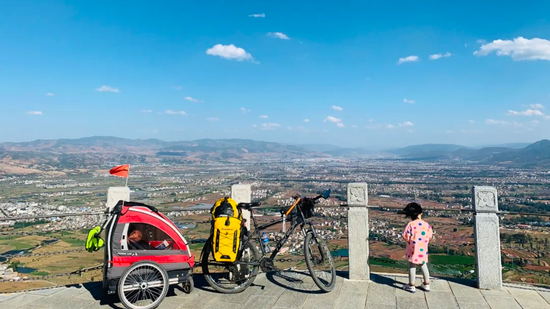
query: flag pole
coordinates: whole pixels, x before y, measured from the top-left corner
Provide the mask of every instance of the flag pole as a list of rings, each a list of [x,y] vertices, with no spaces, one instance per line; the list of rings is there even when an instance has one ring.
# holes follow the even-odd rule
[[[128,174],[126,178],[125,186],[128,187],[128,181],[129,177],[130,165],[128,165]]]

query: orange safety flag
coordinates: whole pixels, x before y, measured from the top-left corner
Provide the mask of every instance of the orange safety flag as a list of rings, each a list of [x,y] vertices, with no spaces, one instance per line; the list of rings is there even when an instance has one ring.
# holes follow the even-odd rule
[[[129,164],[125,164],[125,165],[116,166],[109,171],[109,173],[115,176],[123,177],[126,178],[128,177],[130,165]]]

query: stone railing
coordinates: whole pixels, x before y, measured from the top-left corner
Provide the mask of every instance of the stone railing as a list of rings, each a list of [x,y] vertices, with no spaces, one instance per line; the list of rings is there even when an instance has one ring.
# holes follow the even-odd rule
[[[474,231],[476,270],[477,286],[481,289],[502,289],[502,270],[500,244],[497,191],[495,187],[475,186],[472,190],[474,209]],[[368,261],[369,255],[369,224],[368,185],[364,183],[349,183],[347,188],[348,226],[349,280],[370,280],[370,270]],[[232,185],[231,195],[238,202],[249,202],[251,195],[251,185]]]
[[[472,188],[474,221],[475,267],[478,289],[501,289],[503,284],[499,227],[497,190],[493,187],[476,186]],[[347,216],[348,232],[349,280],[370,280],[369,253],[369,208],[376,207],[368,205],[368,185],[364,183],[349,183],[347,189],[347,202],[348,212]],[[252,194],[251,186],[247,184],[238,184],[231,187],[231,197],[238,202],[250,202]],[[129,200],[129,188],[111,188],[108,193],[107,207],[112,207],[119,199]],[[26,217],[10,218],[11,220],[30,219]],[[250,212],[243,215],[250,221]],[[83,214],[65,214],[65,216],[81,215]],[[67,252],[59,251],[59,255]],[[100,213],[92,213],[96,216]]]

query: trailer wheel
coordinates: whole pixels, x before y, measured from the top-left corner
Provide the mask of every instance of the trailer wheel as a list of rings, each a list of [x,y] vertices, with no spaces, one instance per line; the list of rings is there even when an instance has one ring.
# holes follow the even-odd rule
[[[166,270],[157,263],[150,261],[142,261],[133,264],[125,270],[119,280],[117,291],[122,304],[128,309],[149,309],[156,308],[163,300],[167,293],[169,284],[168,277]]]
[[[192,275],[190,275],[187,280],[187,281],[182,284],[182,286],[184,293],[189,294],[194,290],[194,283]]]

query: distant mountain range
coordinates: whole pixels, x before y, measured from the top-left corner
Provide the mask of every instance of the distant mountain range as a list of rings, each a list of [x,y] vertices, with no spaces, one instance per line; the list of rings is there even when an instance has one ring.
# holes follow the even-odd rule
[[[516,147],[506,147],[502,146],[486,147],[478,149],[458,145],[448,144],[427,144],[407,147],[390,151],[390,153],[400,158],[414,160],[439,160],[458,159],[478,162],[481,163],[504,164],[515,167],[550,167],[550,140],[545,139],[525,146],[521,148],[514,148],[523,145],[518,143],[510,145]]]
[[[351,157],[385,157],[404,160],[465,160],[482,163],[503,164],[516,167],[550,167],[550,140],[542,140],[532,144],[512,144],[478,148],[449,144],[430,144],[410,146],[403,148],[376,152],[361,148],[345,148],[326,144],[294,145],[243,139],[204,139],[189,141],[168,142],[156,139],[131,139],[103,136],[96,136],[77,139],[41,140],[17,143],[0,143],[0,174],[45,170],[52,171],[93,168],[100,166],[106,162],[123,162],[127,163],[146,162],[195,162],[203,160],[213,161],[312,158]]]

